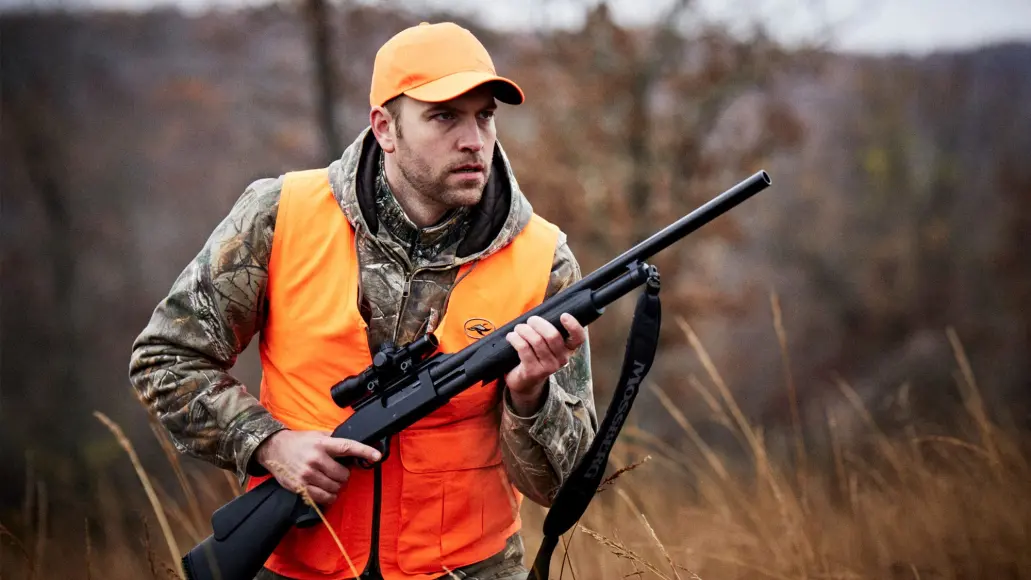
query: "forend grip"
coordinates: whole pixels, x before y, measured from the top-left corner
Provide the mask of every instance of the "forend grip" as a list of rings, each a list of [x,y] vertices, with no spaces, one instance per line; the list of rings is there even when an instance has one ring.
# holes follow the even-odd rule
[[[484,382],[497,379],[517,365],[519,361],[519,354],[507,341],[505,337],[516,325],[511,323],[482,339],[475,352],[464,364],[464,373],[468,376]],[[587,325],[599,318],[604,311],[604,307],[599,307],[594,298],[595,292],[588,287],[570,295],[565,299],[556,303],[550,308],[535,314],[553,324],[565,338],[568,334],[561,323],[560,318],[563,313],[569,313],[582,325]],[[526,318],[521,316],[520,321]]]
[[[568,338],[568,334],[561,322],[560,318],[563,313],[570,313],[582,326],[586,326],[595,321],[604,313],[605,305],[597,303],[595,292],[590,289],[585,289],[571,295],[567,300],[563,300],[539,315],[553,325],[564,338]]]

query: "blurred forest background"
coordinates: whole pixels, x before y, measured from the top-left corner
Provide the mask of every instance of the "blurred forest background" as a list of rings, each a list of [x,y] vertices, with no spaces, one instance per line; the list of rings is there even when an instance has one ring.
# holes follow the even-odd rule
[[[137,13],[44,11],[0,14],[2,105],[2,379],[0,402],[0,575],[33,569],[37,577],[143,577],[168,553],[140,542],[140,530],[157,535],[154,516],[122,447],[92,412],[99,410],[121,425],[160,490],[184,551],[204,534],[209,512],[231,496],[231,486],[215,469],[184,458],[180,481],[126,379],[130,346],[171,284],[251,180],[329,163],[368,121],[368,84],[375,50],[396,31],[423,20],[459,20],[485,42],[500,73],[518,81],[527,93],[526,105],[499,110],[497,132],[536,211],[564,228],[585,273],[760,168],[772,174],[772,187],[660,256],[665,311],[662,350],[613,461],[653,460],[619,482],[621,500],[599,499],[591,521],[612,522],[645,512],[673,559],[707,578],[750,577],[1030,578],[1031,511],[1024,435],[1031,420],[1031,42],[1013,42],[919,56],[842,54],[818,40],[784,47],[758,24],[737,35],[703,18],[690,1],[673,1],[656,25],[620,26],[603,3],[586,2],[582,27],[501,33],[458,16],[339,1],[306,1],[190,15],[170,8]],[[630,517],[621,541],[613,530],[596,529],[606,543],[578,537],[580,577],[617,573],[598,553],[620,560],[621,572],[688,577],[661,554]],[[603,413],[617,372],[633,303],[627,298],[592,327],[596,396]],[[928,460],[920,439],[949,443],[948,460],[911,476],[901,466]],[[254,342],[234,370],[254,390],[260,377]],[[539,526],[539,507],[526,506],[528,528]]]

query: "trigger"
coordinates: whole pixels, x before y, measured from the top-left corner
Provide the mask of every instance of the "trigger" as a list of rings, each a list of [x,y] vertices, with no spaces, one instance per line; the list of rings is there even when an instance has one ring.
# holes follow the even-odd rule
[[[368,469],[374,467],[383,462],[388,458],[390,451],[390,439],[388,437],[381,440],[377,443],[369,445],[381,453],[381,457],[379,461],[370,461],[363,458],[358,460],[358,464],[363,468]]]

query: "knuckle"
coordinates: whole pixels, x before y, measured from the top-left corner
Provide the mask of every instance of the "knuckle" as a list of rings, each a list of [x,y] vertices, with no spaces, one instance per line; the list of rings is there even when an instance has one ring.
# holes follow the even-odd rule
[[[560,336],[560,335],[556,327],[549,322],[542,319],[540,324],[538,326],[538,331],[543,335],[550,337],[556,336]]]
[[[532,328],[526,323],[519,323],[513,330],[521,336],[525,336],[525,333],[532,332]]]

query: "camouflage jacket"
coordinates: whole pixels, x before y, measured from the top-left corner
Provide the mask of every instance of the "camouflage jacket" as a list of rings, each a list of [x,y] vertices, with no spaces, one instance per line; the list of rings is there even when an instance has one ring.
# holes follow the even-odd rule
[[[128,376],[145,406],[162,422],[179,450],[234,472],[241,479],[264,472],[251,458],[255,449],[270,435],[284,428],[229,371],[242,351],[262,329],[268,306],[265,297],[269,260],[283,177],[258,180],[250,185],[157,306],[148,325],[134,342]],[[460,264],[488,256],[510,242],[530,218],[533,209],[522,194],[500,145],[496,148],[491,176],[480,205],[450,213],[438,225],[420,230],[406,218],[381,176],[379,147],[367,129],[329,168],[331,186],[341,208],[355,230],[361,274],[361,311],[369,322],[369,341],[373,351],[387,339],[401,345],[436,325]],[[566,366],[549,379],[544,406],[532,417],[518,417],[503,396],[501,419],[502,458],[513,484],[529,499],[549,506],[557,489],[590,444],[597,426],[590,370],[589,344],[583,345]],[[580,278],[579,267],[562,234],[555,252],[547,296],[552,295]]]

